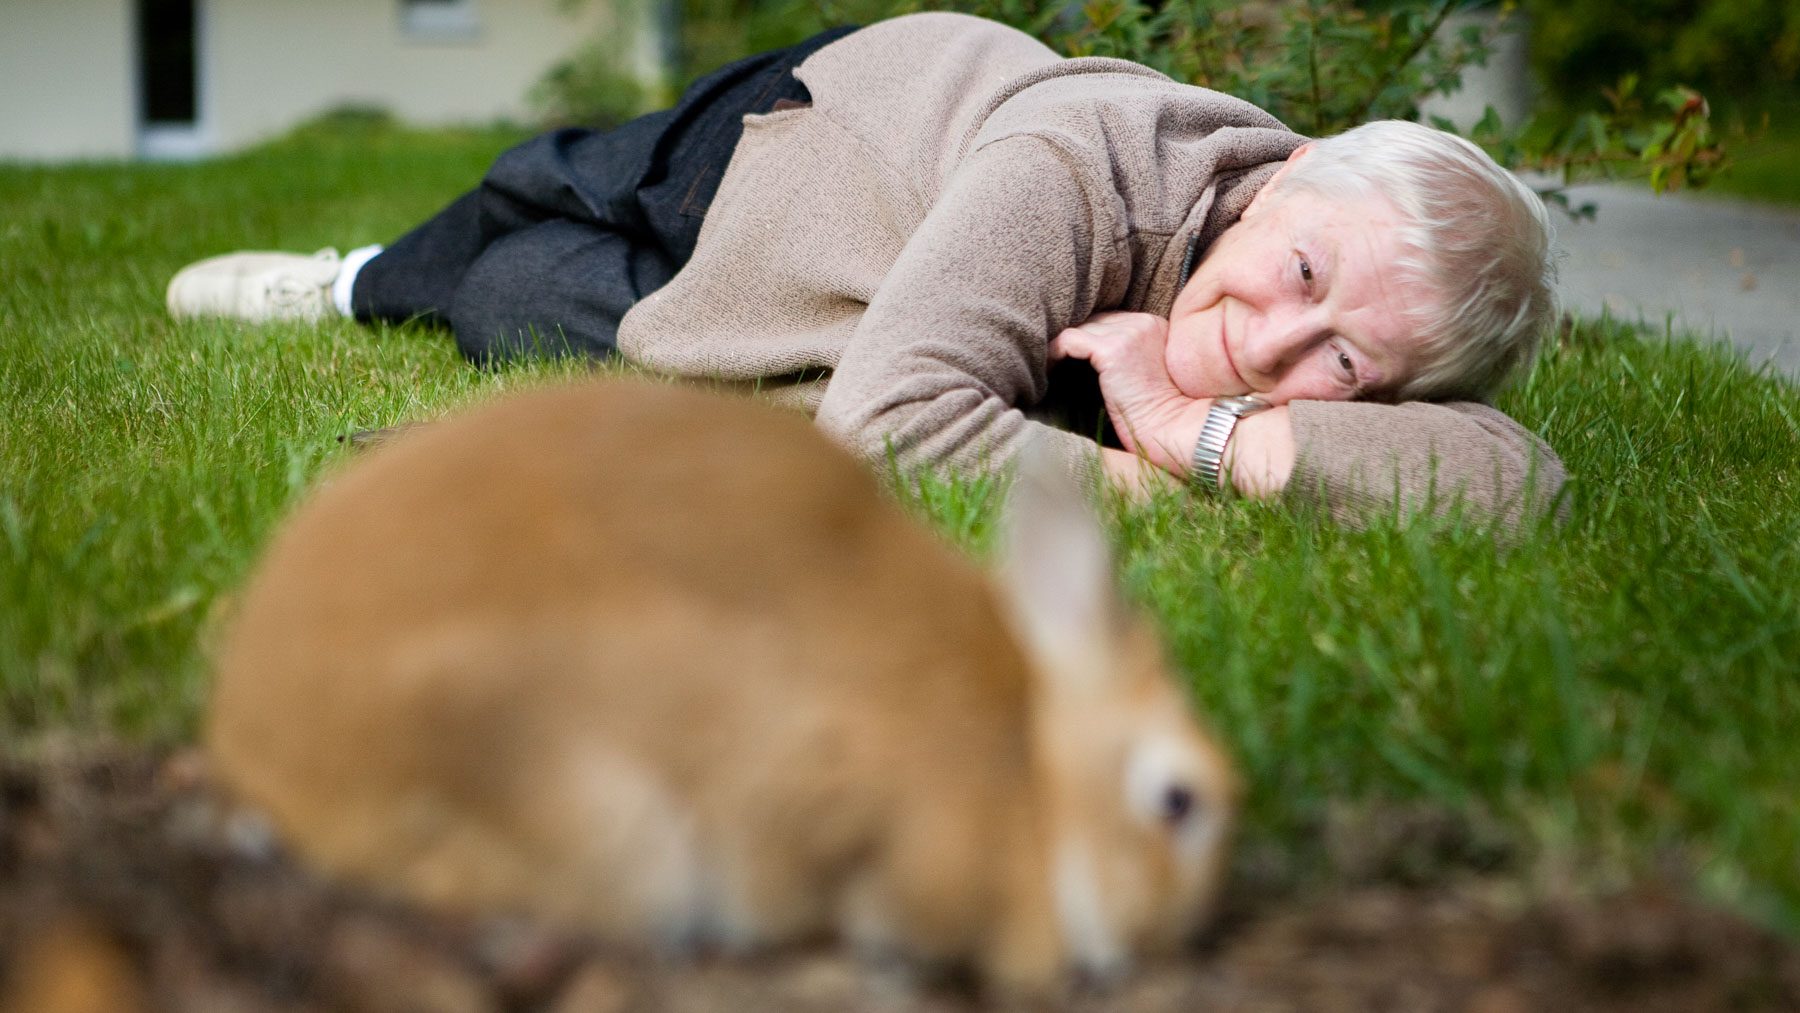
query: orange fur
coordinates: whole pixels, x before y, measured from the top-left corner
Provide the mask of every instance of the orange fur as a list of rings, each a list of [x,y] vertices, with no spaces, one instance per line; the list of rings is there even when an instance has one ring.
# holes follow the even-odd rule
[[[220,773],[305,856],[327,869],[454,909],[527,911],[632,941],[746,947],[834,934],[865,950],[975,965],[1000,983],[1043,988],[1069,968],[1110,962],[1076,944],[1070,919],[1097,918],[1128,953],[1169,943],[1194,925],[1216,877],[1234,791],[1225,757],[1196,729],[1152,639],[1110,604],[1076,659],[1032,646],[1018,603],[886,500],[872,478],[801,418],[749,403],[666,386],[602,380],[520,396],[399,438],[329,479],[277,535],[248,586],[220,653],[206,739]],[[1208,809],[1210,844],[1192,849],[1124,803],[1126,768],[1175,769]],[[1079,874],[1059,888],[1058,867],[1092,868],[1103,914],[1092,917]],[[1070,577],[1111,600],[1104,573]],[[1174,745],[1130,756],[1146,733]],[[1092,860],[1063,862],[1073,840]]]

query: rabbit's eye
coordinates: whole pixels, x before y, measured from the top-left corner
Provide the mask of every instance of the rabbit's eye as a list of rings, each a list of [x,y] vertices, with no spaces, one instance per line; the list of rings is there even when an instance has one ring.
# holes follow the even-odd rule
[[[1198,776],[1204,768],[1187,744],[1170,737],[1154,736],[1137,743],[1128,757],[1124,789],[1127,810],[1140,827],[1153,832],[1165,832],[1186,839],[1194,829],[1205,827],[1209,800],[1204,781]]]
[[[1195,795],[1192,789],[1184,785],[1169,785],[1165,791],[1162,803],[1162,814],[1166,822],[1172,826],[1177,826],[1184,822],[1197,807]]]

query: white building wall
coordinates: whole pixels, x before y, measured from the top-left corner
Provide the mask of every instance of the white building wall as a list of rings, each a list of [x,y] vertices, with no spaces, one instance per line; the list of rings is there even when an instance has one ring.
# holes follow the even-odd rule
[[[220,148],[234,148],[282,131],[301,120],[337,105],[355,103],[385,107],[405,121],[422,124],[481,121],[526,115],[526,93],[548,68],[599,30],[611,5],[601,0],[589,0],[572,11],[558,0],[472,0],[475,28],[465,35],[418,37],[403,30],[400,0],[201,0],[204,11],[201,101],[206,131]]]
[[[414,124],[480,122],[528,116],[527,92],[551,66],[612,25],[617,0],[464,0],[473,11],[473,30],[421,35],[404,30],[401,0],[197,0],[199,121],[190,144],[175,150],[228,151],[283,132],[302,120],[346,102],[381,107]],[[134,0],[0,0],[0,159],[129,158],[143,150],[139,134]]]
[[[0,0],[0,159],[48,160],[127,157],[134,152],[136,124],[136,69],[130,0]]]

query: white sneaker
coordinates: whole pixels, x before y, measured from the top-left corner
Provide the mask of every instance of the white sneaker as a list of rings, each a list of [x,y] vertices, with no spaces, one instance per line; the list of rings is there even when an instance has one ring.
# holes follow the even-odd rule
[[[166,302],[169,313],[176,317],[222,316],[252,321],[296,320],[313,321],[339,315],[332,299],[332,286],[339,274],[343,260],[335,249],[325,248],[312,255],[259,251],[231,253],[202,260],[182,268],[167,285]]]

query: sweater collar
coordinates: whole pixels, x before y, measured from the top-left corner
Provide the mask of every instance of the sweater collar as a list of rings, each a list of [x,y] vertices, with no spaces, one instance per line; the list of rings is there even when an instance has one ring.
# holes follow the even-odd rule
[[[1283,163],[1278,161],[1265,163],[1242,171],[1220,175],[1201,194],[1180,229],[1175,232],[1158,260],[1142,306],[1143,311],[1167,317],[1178,292],[1220,235],[1239,220],[1251,201]]]

